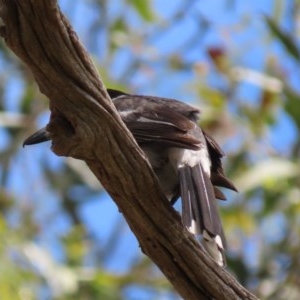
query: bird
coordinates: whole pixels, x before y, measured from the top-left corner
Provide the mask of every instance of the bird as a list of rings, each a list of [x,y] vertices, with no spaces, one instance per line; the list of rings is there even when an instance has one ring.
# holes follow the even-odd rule
[[[216,141],[199,126],[200,109],[175,99],[153,96],[135,95],[112,89],[106,89],[121,118],[148,159],[157,177],[162,190],[172,205],[180,198],[182,207],[181,211],[183,224],[188,231],[193,234],[213,260],[220,266],[226,266],[225,250],[226,246],[226,240],[216,200],[226,200],[226,197],[219,187],[237,191],[233,183],[225,176],[221,160],[224,153]],[[51,139],[51,135],[44,127],[24,140],[23,146],[37,144]]]

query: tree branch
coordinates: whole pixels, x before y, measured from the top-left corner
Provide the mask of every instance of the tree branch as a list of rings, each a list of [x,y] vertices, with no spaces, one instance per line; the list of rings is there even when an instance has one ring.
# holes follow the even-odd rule
[[[7,45],[32,71],[41,91],[50,99],[51,118],[48,128],[53,134],[52,151],[58,155],[69,156],[84,160],[117,204],[140,243],[142,249],[161,270],[184,299],[257,299],[245,289],[228,273],[209,258],[192,236],[183,227],[178,215],[169,204],[160,189],[156,178],[144,155],[121,120],[108,96],[95,67],[68,22],[60,11],[55,0],[0,0],[0,14],[4,24],[0,29],[0,33],[5,39]]]

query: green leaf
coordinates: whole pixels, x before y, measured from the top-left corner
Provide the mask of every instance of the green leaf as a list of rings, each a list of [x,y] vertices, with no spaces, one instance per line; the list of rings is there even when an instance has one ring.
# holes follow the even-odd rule
[[[291,116],[298,128],[299,130],[300,128],[300,117],[299,119],[300,113],[300,95],[293,89],[287,85],[286,86],[284,92],[286,97],[285,108],[286,112]]]
[[[131,4],[144,20],[149,22],[153,20],[154,19],[154,15],[152,9],[150,5],[150,1],[140,0],[129,0],[128,2]]]
[[[265,186],[271,186],[277,185],[280,181],[300,175],[300,170],[299,165],[288,160],[277,158],[273,158],[265,161],[259,162],[240,177],[233,180],[238,189],[244,192],[252,190],[258,187]]]
[[[265,15],[265,19],[268,26],[270,30],[274,35],[274,36],[280,40],[286,49],[289,53],[291,55],[297,60],[300,61],[300,52],[292,36],[291,36],[280,28],[278,24],[271,18]]]

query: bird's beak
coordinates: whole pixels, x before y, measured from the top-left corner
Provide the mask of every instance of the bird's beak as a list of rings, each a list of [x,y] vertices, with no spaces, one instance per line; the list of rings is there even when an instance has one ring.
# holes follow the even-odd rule
[[[40,143],[51,140],[50,134],[49,133],[46,129],[46,127],[44,127],[33,134],[24,140],[23,145],[23,147],[29,145],[37,144]]]

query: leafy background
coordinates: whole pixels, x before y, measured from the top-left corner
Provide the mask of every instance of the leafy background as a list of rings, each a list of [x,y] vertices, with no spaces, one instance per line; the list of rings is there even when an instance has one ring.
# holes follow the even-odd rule
[[[271,1],[203,0],[144,1],[138,0],[61,0],[60,5],[89,51],[107,86],[135,93],[172,97],[201,107],[202,113],[201,121],[203,128],[210,132],[222,146],[227,155],[224,162],[228,176],[236,183],[240,193],[227,192],[228,202],[219,204],[228,241],[228,269],[248,288],[263,299],[300,299],[299,253],[300,249],[300,172],[299,163],[300,141],[300,89],[299,82],[300,60],[299,40],[300,26],[300,1],[284,0]],[[163,299],[179,299],[172,287],[151,262],[141,254],[138,244],[115,205],[90,172],[80,161],[57,157],[51,152],[49,143],[22,149],[22,141],[33,131],[46,124],[49,116],[47,99],[40,93],[29,70],[0,41],[0,208],[0,299],[128,299],[132,300]]]

